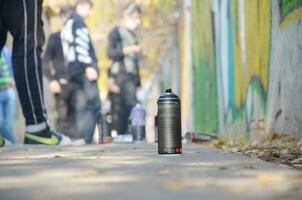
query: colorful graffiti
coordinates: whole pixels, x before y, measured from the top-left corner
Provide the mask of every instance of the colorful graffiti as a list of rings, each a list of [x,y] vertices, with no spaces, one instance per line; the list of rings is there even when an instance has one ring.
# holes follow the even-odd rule
[[[211,133],[217,132],[218,123],[217,116],[218,111],[217,104],[217,97],[216,74],[214,44],[214,40],[212,27],[211,20],[212,22],[211,3],[209,0],[192,0],[192,41],[193,39],[192,48],[192,58],[194,73],[194,81],[193,85],[194,89],[194,103],[193,103],[195,110],[194,121],[194,125],[196,129],[202,132]]]
[[[181,109],[182,119],[182,123],[183,135],[189,130],[193,130],[193,126],[194,120],[192,113],[194,112],[192,105],[193,103],[192,99],[193,93],[192,89],[193,87],[192,79],[193,75],[193,71],[191,67],[192,61],[192,39],[191,30],[192,26],[191,19],[192,21],[191,11],[192,9],[191,0],[183,0],[182,10],[183,10],[180,20],[179,32],[180,32],[179,36],[180,44],[179,42],[180,48],[180,55],[181,57],[180,62],[180,66],[185,66],[181,68],[181,77],[180,82],[181,96],[180,96],[182,104]]]
[[[234,56],[229,60],[233,60],[228,67],[231,74],[229,78],[230,81],[234,77],[230,84],[233,84],[234,91],[229,90],[230,96],[228,110],[232,109],[232,117],[230,121],[241,119],[245,122],[246,131],[248,132],[254,121],[263,120],[266,107],[266,96],[268,88],[268,83],[269,79],[268,74],[269,70],[270,36],[270,10],[271,6],[269,1],[256,0],[258,1],[235,1],[229,2],[229,7],[231,15],[228,29],[230,34],[229,40],[232,45],[231,47],[224,47],[231,51],[230,55]]]
[[[299,44],[295,44],[290,35],[295,36],[295,40],[300,43],[299,31],[302,26],[297,20],[302,18],[302,0],[281,0],[277,1],[249,0],[192,0],[192,56],[193,82],[194,130],[209,133],[248,133],[247,136],[251,136],[255,133],[264,132],[268,115],[271,110],[270,102],[268,96],[277,86],[272,89],[274,79],[284,76],[280,66],[284,69],[291,67],[290,55],[295,61],[301,60]],[[273,68],[280,68],[280,72],[274,72]],[[290,27],[290,23],[295,23],[295,29]],[[292,48],[285,42],[290,42],[294,44]]]
[[[279,7],[280,17],[279,17],[281,25],[282,28],[288,26],[289,24],[297,19],[302,17],[302,0],[279,0]]]
[[[287,15],[292,13],[296,10],[302,6],[302,0],[279,0],[280,14],[280,16],[281,20],[285,18]]]
[[[231,124],[238,119],[252,121],[254,116],[255,110],[254,101],[260,102],[261,109],[265,110],[265,98],[268,85],[269,48],[270,20],[270,1],[229,1],[225,0],[217,1],[203,0],[205,1],[193,0],[192,5],[192,18],[193,60],[195,90],[194,107],[199,112],[195,112],[195,128],[203,132],[211,133],[216,132],[224,126]],[[255,100],[257,95],[259,100]],[[218,117],[220,113],[223,117]]]
[[[268,99],[268,109],[266,121],[267,125],[266,127],[268,132],[273,132],[293,134],[301,137],[301,117],[302,111],[301,107],[302,89],[301,80],[302,70],[301,66],[302,60],[302,37],[301,39],[302,27],[301,20],[302,16],[301,1],[293,1],[289,0],[284,2],[290,4],[293,9],[288,9],[292,11],[287,14],[283,21],[280,24],[280,10],[280,6],[285,6],[286,4],[280,5],[277,1],[273,1],[272,18],[271,41],[274,41],[271,43],[270,76]],[[291,4],[295,2],[295,5]]]

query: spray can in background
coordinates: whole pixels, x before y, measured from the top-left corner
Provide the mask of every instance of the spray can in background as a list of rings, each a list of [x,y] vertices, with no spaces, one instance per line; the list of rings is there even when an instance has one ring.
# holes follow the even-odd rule
[[[99,114],[98,124],[99,138],[99,144],[104,144],[113,142],[112,141],[111,133],[112,125],[112,117],[110,112],[106,110],[101,110]]]
[[[132,109],[130,117],[131,121],[131,127],[130,131],[133,137],[133,141],[136,142],[141,142],[145,141],[145,111],[144,107],[140,104],[139,103]]]
[[[154,129],[154,133],[155,131],[154,138],[154,142],[157,143],[158,143],[158,124],[157,120],[158,122],[157,117],[156,115],[154,118],[154,126],[155,124]]]
[[[181,154],[182,152],[181,124],[181,103],[179,97],[173,93],[171,89],[167,89],[164,94],[160,96],[157,102],[158,106],[157,120],[158,130],[158,154]]]

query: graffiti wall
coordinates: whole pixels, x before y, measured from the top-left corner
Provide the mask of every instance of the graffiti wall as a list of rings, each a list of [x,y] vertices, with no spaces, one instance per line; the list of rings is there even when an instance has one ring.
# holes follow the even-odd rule
[[[302,0],[252,0],[191,0],[192,6],[192,32],[192,65],[183,65],[184,69],[191,68],[193,72],[193,92],[192,99],[193,103],[194,129],[199,132],[229,134],[240,135],[253,138],[268,132],[289,133],[299,135],[302,128],[302,100],[302,84],[300,80],[302,76],[302,27],[301,23],[302,11]]]
[[[192,33],[191,35],[192,27],[192,14],[191,16],[192,7],[191,0],[183,0],[182,8],[183,12],[179,22],[179,41],[181,41],[179,44],[180,54],[179,52],[180,57],[180,61],[181,71],[180,87],[181,91],[181,96],[180,96],[182,104],[181,110],[182,118],[182,123],[183,135],[187,131],[193,131],[194,118],[192,113],[194,112],[193,107],[193,82],[190,80],[193,80],[193,74],[192,63]]]
[[[268,132],[287,133],[302,136],[302,105],[302,84],[301,80],[302,70],[302,26],[301,22],[302,10],[302,0],[280,0],[278,5],[278,1],[273,1],[272,10],[272,17],[271,21],[272,25],[271,32],[271,55],[269,76],[270,74],[268,97],[268,108],[266,126]]]
[[[216,74],[213,30],[212,27],[212,22],[211,1],[207,0],[197,0],[192,2],[192,61],[194,74],[193,77],[194,81],[193,83],[194,99],[193,103],[194,109],[194,125],[196,129],[202,132],[217,132],[217,95]]]

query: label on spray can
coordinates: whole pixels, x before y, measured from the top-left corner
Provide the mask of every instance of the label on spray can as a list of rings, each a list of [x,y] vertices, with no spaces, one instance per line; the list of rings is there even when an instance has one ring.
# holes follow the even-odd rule
[[[160,104],[160,108],[158,114],[158,131],[159,143],[160,149],[162,149],[164,154],[165,153],[181,153],[181,123],[180,108],[180,104],[176,102],[172,103],[164,103]]]

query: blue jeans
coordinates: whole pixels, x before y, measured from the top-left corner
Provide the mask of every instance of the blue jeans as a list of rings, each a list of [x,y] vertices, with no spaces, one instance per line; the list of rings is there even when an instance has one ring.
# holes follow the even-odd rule
[[[15,113],[16,94],[13,88],[6,88],[8,89],[0,90],[0,132],[2,136],[13,143],[16,143],[16,138],[14,134],[13,133],[12,125]]]

